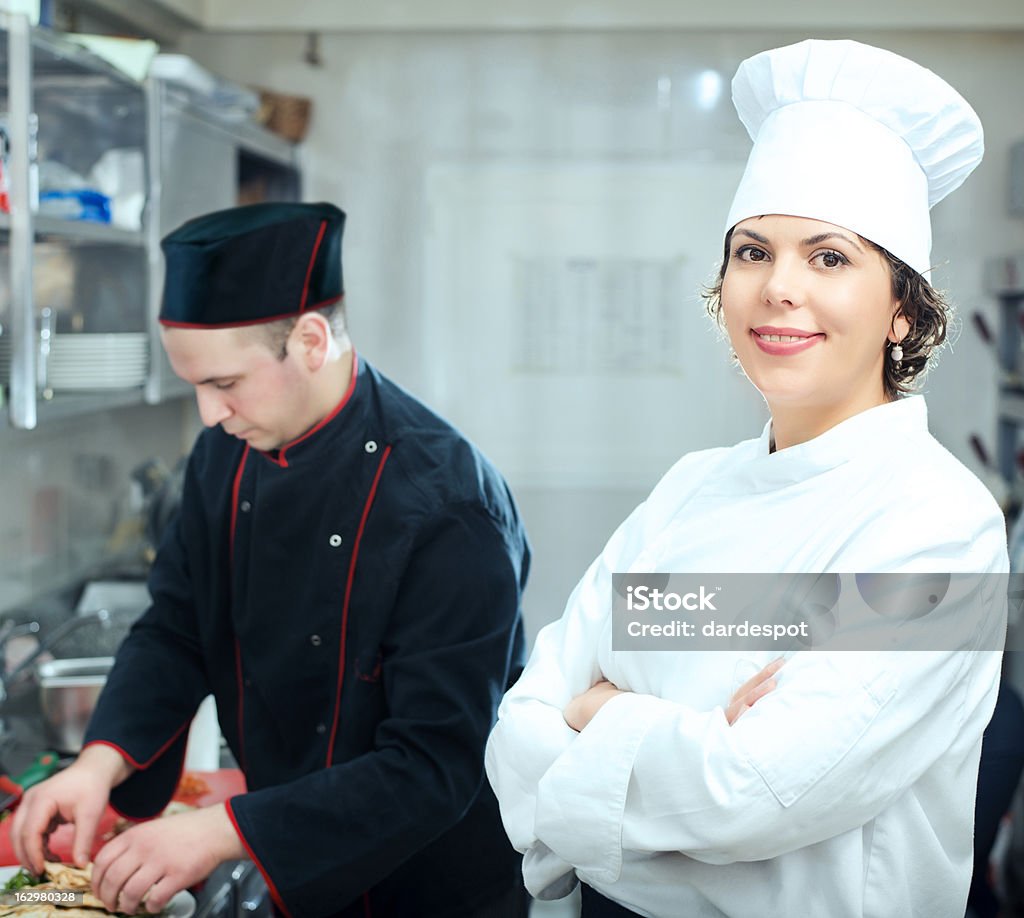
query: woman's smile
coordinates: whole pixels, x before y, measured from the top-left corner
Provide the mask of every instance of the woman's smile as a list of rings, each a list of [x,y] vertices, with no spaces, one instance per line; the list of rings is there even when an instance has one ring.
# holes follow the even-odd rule
[[[773,356],[787,356],[803,352],[807,350],[825,339],[825,334],[818,332],[813,332],[789,328],[778,328],[771,326],[761,326],[751,331],[754,341],[763,352]]]

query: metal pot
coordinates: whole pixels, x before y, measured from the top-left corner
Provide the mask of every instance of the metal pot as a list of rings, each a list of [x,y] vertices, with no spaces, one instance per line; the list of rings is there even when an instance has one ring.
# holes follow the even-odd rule
[[[113,657],[54,659],[37,665],[40,696],[40,705],[47,741],[59,752],[76,753],[81,750],[86,728],[102,688],[114,661]]]

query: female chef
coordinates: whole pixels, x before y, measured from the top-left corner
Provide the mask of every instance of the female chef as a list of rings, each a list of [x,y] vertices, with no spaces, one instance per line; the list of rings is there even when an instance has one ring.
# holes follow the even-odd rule
[[[1002,514],[985,487],[929,434],[924,397],[905,393],[944,336],[945,306],[930,285],[930,206],[961,184],[983,156],[982,126],[968,103],[938,76],[894,54],[850,41],[809,41],[756,55],[741,65],[733,82],[734,102],[755,143],[727,221],[726,257],[711,299],[744,372],[766,400],[772,419],[758,439],[684,456],[616,532],[577,586],[561,619],[541,631],[525,673],[504,699],[487,750],[487,767],[511,841],[523,853],[527,887],[539,898],[563,897],[582,881],[584,917],[637,914],[662,918],[700,916],[961,917],[971,876],[973,807],[981,737],[995,702],[1001,654],[960,652],[1001,648],[999,577],[1008,569]],[[984,575],[970,602],[957,611],[970,621],[957,643],[922,653],[796,652],[782,666],[775,653],[612,651],[612,573],[675,571],[791,573],[878,572]]]

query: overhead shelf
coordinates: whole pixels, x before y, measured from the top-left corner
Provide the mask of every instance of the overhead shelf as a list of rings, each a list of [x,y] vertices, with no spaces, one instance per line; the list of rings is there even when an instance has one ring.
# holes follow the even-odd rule
[[[138,83],[106,61],[92,53],[81,45],[64,37],[60,33],[44,28],[34,28],[32,32],[33,69],[36,76],[53,79],[64,79],[71,85],[100,76],[107,81],[137,88]],[[0,42],[0,74],[7,74],[7,48]],[[0,86],[7,81],[0,76]]]
[[[40,398],[37,403],[38,421],[43,423],[75,417],[90,412],[146,404],[143,388],[133,388],[90,392],[59,393],[51,400]],[[0,429],[11,426],[5,412],[0,412]]]
[[[0,304],[0,325],[11,354],[0,395],[0,411],[11,428],[32,429],[38,422],[75,416],[92,410],[159,402],[189,394],[190,388],[176,379],[160,344],[158,314],[163,283],[162,236],[198,214],[261,200],[301,200],[302,175],[296,146],[223,108],[215,99],[184,92],[172,82],[152,76],[138,83],[79,45],[45,29],[31,28],[25,16],[0,12],[0,108],[10,149],[5,165],[10,213],[0,212],[0,284],[7,296]],[[47,336],[143,332],[149,334],[149,371],[143,387],[90,392],[42,389],[49,379],[43,343]],[[111,209],[144,200],[140,229],[45,215],[35,203],[48,186],[63,188],[83,182],[91,187],[116,168],[125,168],[122,196],[111,198]],[[116,150],[112,163],[100,161]]]
[[[37,216],[32,219],[35,236],[87,243],[100,243],[143,247],[147,239],[141,230],[129,230],[121,227],[89,221],[69,220],[46,216]],[[5,213],[0,213],[0,232],[10,231],[10,215]]]

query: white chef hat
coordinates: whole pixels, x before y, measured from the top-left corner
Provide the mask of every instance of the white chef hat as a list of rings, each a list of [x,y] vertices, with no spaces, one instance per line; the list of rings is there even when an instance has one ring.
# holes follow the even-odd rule
[[[883,247],[924,275],[930,268],[931,231],[928,209],[960,185],[983,158],[983,128],[977,115],[961,95],[936,74],[896,54],[849,40],[810,40],[757,54],[741,63],[732,83],[733,102],[754,146],[728,216],[727,231],[745,218],[769,213],[813,218],[845,227]]]

